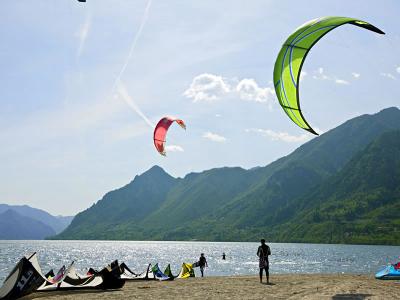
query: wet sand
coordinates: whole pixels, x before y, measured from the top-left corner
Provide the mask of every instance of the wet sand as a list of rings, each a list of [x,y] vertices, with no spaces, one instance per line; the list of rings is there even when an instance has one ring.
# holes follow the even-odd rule
[[[279,275],[271,276],[271,285],[260,284],[257,276],[214,277],[179,279],[174,281],[162,282],[155,281],[127,282],[122,290],[110,291],[72,291],[33,294],[22,299],[55,299],[59,300],[78,299],[166,299],[283,299],[400,299],[400,284],[393,281],[379,281],[368,275],[333,275]]]

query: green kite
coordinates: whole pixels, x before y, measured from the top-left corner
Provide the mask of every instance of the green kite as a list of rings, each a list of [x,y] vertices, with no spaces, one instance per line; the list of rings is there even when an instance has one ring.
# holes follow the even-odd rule
[[[307,55],[311,48],[326,34],[330,31],[344,24],[350,24],[367,29],[380,34],[385,34],[380,29],[364,21],[345,17],[322,17],[308,22],[300,27],[293,33],[289,37],[282,46],[275,63],[274,70],[274,83],[276,94],[280,104],[290,119],[300,127],[314,134],[318,135],[307,122],[304,117],[300,108],[299,99],[299,83],[302,66]]]

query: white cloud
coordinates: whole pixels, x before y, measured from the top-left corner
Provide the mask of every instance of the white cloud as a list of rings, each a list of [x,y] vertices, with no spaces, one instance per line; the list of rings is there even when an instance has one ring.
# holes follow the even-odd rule
[[[166,151],[169,152],[184,152],[184,150],[181,146],[177,145],[167,145],[165,148]]]
[[[263,102],[270,102],[272,101],[275,94],[273,88],[268,87],[264,88],[260,88],[254,79],[243,79],[237,84],[236,89],[236,91],[239,95],[240,99],[248,101]]]
[[[250,128],[252,129],[247,129],[244,131],[249,132],[254,132],[259,134],[265,137],[267,137],[273,141],[281,141],[289,143],[298,143],[305,142],[309,140],[314,137],[310,135],[312,134],[307,134],[307,133],[296,136],[292,135],[286,132],[278,132],[268,129]]]
[[[385,73],[384,72],[380,73],[381,76],[394,80],[396,80],[396,78],[393,74],[389,73]]]
[[[271,104],[276,96],[273,87],[260,87],[255,80],[251,78],[247,78],[240,80],[236,78],[227,79],[221,76],[207,73],[198,75],[194,78],[190,86],[183,94],[185,96],[191,99],[195,102],[203,101],[208,102],[212,102],[220,99],[224,97],[230,97],[228,98],[238,97],[242,100]]]
[[[222,96],[230,92],[230,86],[224,80],[221,76],[219,76],[207,73],[205,73],[195,77],[192,82],[190,86],[183,94],[185,97],[193,99],[193,102],[204,101],[211,102],[217,100]]]
[[[350,83],[348,81],[341,79],[335,79],[335,83],[343,85],[349,85]]]
[[[210,132],[206,132],[203,134],[203,138],[204,138],[208,139],[212,141],[221,143],[226,141],[227,139],[224,137],[220,135]]]
[[[356,79],[358,79],[360,77],[360,73],[354,72],[352,72],[352,76]]]
[[[397,73],[400,73],[400,67],[399,65],[396,69]]]

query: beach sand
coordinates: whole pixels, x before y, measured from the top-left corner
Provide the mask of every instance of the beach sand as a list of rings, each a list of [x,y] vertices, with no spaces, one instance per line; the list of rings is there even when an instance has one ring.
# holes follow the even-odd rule
[[[110,291],[96,291],[36,293],[22,299],[55,299],[59,300],[76,299],[172,299],[289,299],[400,299],[400,284],[393,281],[379,281],[368,275],[339,275],[271,275],[271,285],[260,284],[258,277],[252,276],[214,277],[179,279],[174,281],[162,282],[155,281],[127,282],[122,290]]]

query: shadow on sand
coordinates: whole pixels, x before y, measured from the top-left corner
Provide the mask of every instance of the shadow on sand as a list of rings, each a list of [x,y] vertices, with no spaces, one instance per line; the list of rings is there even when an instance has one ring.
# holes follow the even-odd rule
[[[368,297],[373,296],[370,294],[360,294],[356,293],[358,294],[337,294],[332,297],[332,300],[363,300],[367,298]]]
[[[56,291],[48,292],[36,292],[34,293],[21,298],[21,300],[32,300],[37,299],[46,298],[50,296],[58,296],[69,295],[73,295],[77,297],[81,296],[83,299],[85,294],[103,294],[117,292],[122,290],[102,290],[96,289],[98,290],[92,289],[94,290],[79,290],[81,291],[75,290]]]
[[[272,286],[277,284],[271,282],[267,283],[265,282],[263,282],[260,284]]]

